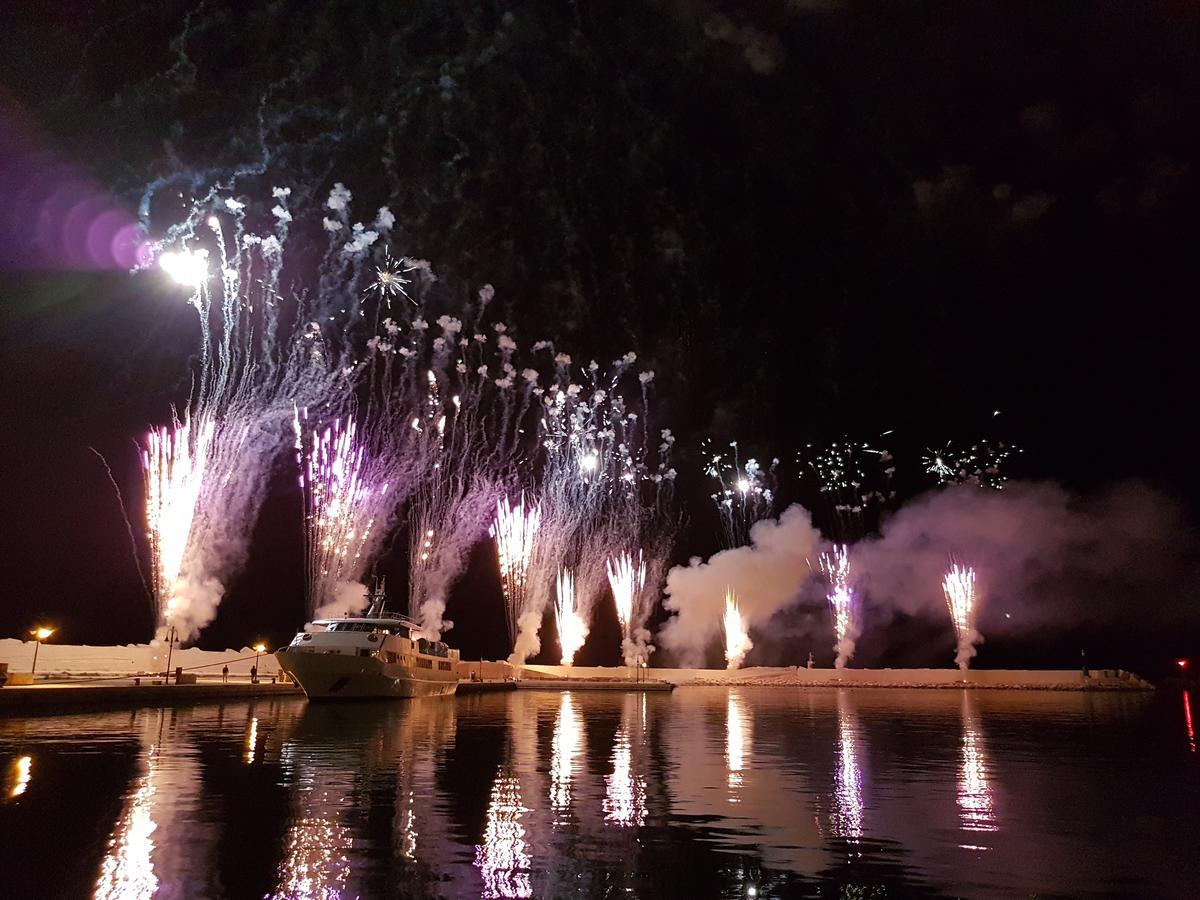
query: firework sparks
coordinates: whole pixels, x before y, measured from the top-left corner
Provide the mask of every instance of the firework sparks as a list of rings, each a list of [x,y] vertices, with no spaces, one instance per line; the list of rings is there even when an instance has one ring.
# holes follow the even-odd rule
[[[215,430],[215,422],[210,419],[194,428],[190,418],[149,432],[142,453],[142,464],[146,493],[146,522],[151,552],[154,590],[160,621],[164,619],[172,604],[172,592],[182,570],[185,553],[200,497]]]
[[[636,595],[643,589],[645,582],[646,568],[639,551],[635,556],[623,551],[617,556],[608,560],[606,566],[608,580],[613,593],[617,614],[624,633],[624,639],[629,640],[633,618],[634,602]]]
[[[957,639],[956,663],[963,672],[967,671],[970,659],[977,653],[975,645],[982,639],[975,629],[976,598],[976,574],[973,568],[964,566],[952,561],[950,569],[943,580],[943,588],[954,625]]]
[[[570,571],[560,570],[557,577],[555,607],[556,617],[562,654],[561,661],[562,665],[572,665],[574,657],[585,641],[589,630],[587,622],[576,609],[574,579]]]
[[[876,448],[865,442],[846,439],[826,445],[807,445],[797,459],[809,469],[816,481],[820,496],[829,505],[830,519],[823,530],[848,542],[856,540],[875,527],[881,510],[896,498],[892,483],[895,467],[892,455],[885,449]]]
[[[1011,458],[1022,452],[1020,448],[1010,443],[990,441],[981,441],[963,449],[957,449],[952,442],[937,450],[927,449],[922,458],[922,466],[925,473],[933,477],[939,485],[954,484],[971,484],[1000,491],[1006,485],[1008,478],[1005,470]]]
[[[392,298],[403,296],[415,305],[418,305],[406,291],[405,286],[411,283],[411,279],[405,278],[405,275],[418,269],[417,265],[412,264],[405,258],[394,259],[386,250],[383,265],[376,267],[376,276],[373,282],[364,290],[364,294],[377,293],[390,310]]]
[[[753,645],[746,629],[742,615],[740,614],[738,600],[732,588],[727,588],[725,600],[725,610],[722,622],[725,645],[725,656],[727,663],[727,668],[731,670],[739,668]]]
[[[526,507],[524,493],[514,507],[506,497],[497,501],[495,520],[488,533],[495,539],[504,594],[507,605],[510,640],[515,641],[520,613],[524,608],[529,567],[533,552],[535,539],[541,520],[541,515],[539,506]]]
[[[727,451],[715,452],[710,441],[706,441],[702,449],[706,460],[705,473],[718,481],[718,490],[711,495],[721,520],[723,539],[728,549],[749,543],[749,532],[754,523],[772,514],[775,500],[775,470],[779,462],[776,457],[766,469],[754,458],[747,458],[743,464],[739,457],[739,444],[735,441],[730,443]]]
[[[310,611],[336,600],[343,585],[349,585],[359,595],[358,583],[366,569],[368,550],[372,545],[380,519],[388,520],[391,502],[388,483],[373,483],[370,463],[353,419],[335,420],[331,426],[310,432],[307,442],[300,413],[297,409],[293,419],[297,451],[304,467],[300,480],[305,502],[305,525]]]
[[[855,594],[850,586],[850,563],[847,544],[835,544],[831,553],[822,553],[819,562],[820,569],[829,581],[830,591],[828,595],[835,631],[836,668],[842,669],[853,655],[859,631],[859,627]]]

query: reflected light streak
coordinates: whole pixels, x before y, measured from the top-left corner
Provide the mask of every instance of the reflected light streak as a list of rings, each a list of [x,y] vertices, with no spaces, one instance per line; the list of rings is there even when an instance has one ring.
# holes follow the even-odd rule
[[[632,744],[627,726],[623,723],[615,736],[612,760],[613,773],[606,777],[606,794],[603,804],[606,823],[622,827],[639,827],[644,824],[646,809],[646,795],[644,778],[632,772]]]
[[[1197,747],[1190,704],[1189,691],[1183,691],[1183,702],[1185,721],[1190,750],[1194,753],[1197,751]]]
[[[738,795],[743,784],[743,775],[750,742],[750,724],[744,701],[741,696],[730,692],[727,703],[726,758],[728,774],[728,786],[734,793],[730,798],[730,803],[739,803],[741,799]]]
[[[552,754],[550,777],[551,784],[549,797],[552,810],[556,812],[555,824],[563,824],[572,802],[572,779],[583,742],[582,720],[576,711],[571,692],[562,692],[560,700],[560,706],[552,740]]]
[[[993,807],[993,798],[987,775],[987,766],[982,734],[976,718],[971,712],[968,699],[964,696],[962,756],[957,787],[961,827],[966,831],[976,833],[988,833],[997,831]],[[989,849],[976,845],[960,845],[967,849]]]
[[[401,853],[407,859],[412,860],[416,858],[417,840],[418,836],[415,823],[415,798],[413,790],[409,790],[406,795],[401,816],[402,820],[401,833]]]
[[[477,845],[474,864],[480,869],[484,884],[482,896],[486,898],[529,897],[533,895],[530,873],[531,861],[521,817],[528,810],[521,803],[519,781],[512,776],[499,776],[494,783],[490,799],[482,845]]]
[[[139,779],[122,818],[118,821],[101,866],[101,872],[93,894],[94,900],[147,900],[156,892],[159,882],[154,873],[152,856],[155,846],[152,836],[157,826],[151,815],[151,807],[156,790],[155,779],[157,772],[156,747],[151,747],[148,755],[147,770]]]
[[[258,721],[258,717],[253,717],[251,721],[246,743],[245,763],[250,764],[254,762],[257,742]]]
[[[28,756],[22,756],[13,761],[13,785],[9,794],[10,798],[16,798],[24,794],[31,779],[31,772],[32,758]]]
[[[274,900],[295,900],[301,898],[316,900],[338,900],[345,890],[350,871],[347,853],[353,844],[350,830],[334,820],[317,816],[303,817],[295,822],[289,831],[286,858],[281,868],[279,888],[273,896]]]
[[[863,835],[863,811],[862,780],[857,751],[857,724],[852,713],[847,709],[844,701],[839,696],[838,713],[838,756],[835,774],[835,812],[832,823],[836,834],[849,842],[858,843]]]

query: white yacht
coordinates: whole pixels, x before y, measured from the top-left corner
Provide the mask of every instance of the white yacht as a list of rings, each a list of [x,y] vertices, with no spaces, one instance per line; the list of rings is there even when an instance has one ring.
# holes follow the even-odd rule
[[[281,668],[302,687],[309,699],[413,698],[454,694],[457,687],[459,651],[419,636],[420,626],[407,617],[386,611],[383,590],[381,584],[368,594],[370,605],[367,614],[340,618],[315,620],[294,638],[290,645],[275,654]]]

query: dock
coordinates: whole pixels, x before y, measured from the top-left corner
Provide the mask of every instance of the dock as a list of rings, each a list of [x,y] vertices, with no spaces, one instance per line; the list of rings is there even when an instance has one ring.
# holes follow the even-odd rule
[[[0,690],[0,709],[6,713],[26,712],[84,706],[90,708],[171,706],[259,698],[303,698],[302,689],[292,684],[252,683],[248,682],[185,684],[135,684],[131,681],[119,684],[64,683],[5,687]]]
[[[509,692],[516,690],[516,682],[510,681],[481,681],[461,680],[458,685],[456,692],[458,696],[475,694]]]
[[[530,691],[583,691],[670,692],[676,687],[667,681],[587,678],[573,679],[530,678],[519,680],[514,683],[517,690]]]

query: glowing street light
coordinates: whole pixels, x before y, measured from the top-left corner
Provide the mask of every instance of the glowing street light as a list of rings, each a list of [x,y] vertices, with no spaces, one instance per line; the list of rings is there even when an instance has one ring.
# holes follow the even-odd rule
[[[55,633],[55,629],[50,628],[43,626],[39,626],[30,631],[31,636],[35,639],[35,649],[31,671],[31,681],[36,670],[36,666],[38,651],[43,641],[47,639]]]
[[[253,681],[257,682],[259,657],[262,653],[266,652],[266,647],[264,643],[260,642],[253,646],[256,655],[255,657],[254,674]]]

